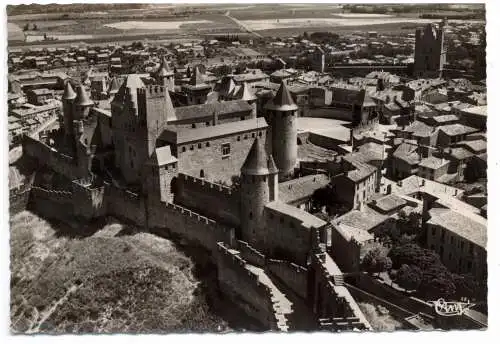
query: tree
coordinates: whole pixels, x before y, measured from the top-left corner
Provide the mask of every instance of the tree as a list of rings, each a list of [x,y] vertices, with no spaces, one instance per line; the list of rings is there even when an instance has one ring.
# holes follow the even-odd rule
[[[414,265],[403,264],[396,274],[396,278],[395,280],[397,284],[406,290],[412,290],[417,289],[422,281],[423,275],[421,269]]]
[[[479,288],[480,290],[479,284],[472,275],[468,274],[463,275],[457,274],[452,275],[453,282],[456,288],[456,298],[466,298],[470,300],[479,299]]]
[[[415,244],[406,244],[402,245],[398,245],[393,247],[389,253],[389,256],[392,260],[394,267],[397,268],[404,264],[411,265],[415,265],[424,270],[431,266],[438,265],[443,265],[440,261],[439,256],[433,251],[426,249],[424,249],[419,246]]]
[[[33,24],[33,31],[37,31],[38,29],[37,25],[35,24]]]
[[[29,29],[29,23],[26,23],[23,28],[23,31],[28,31]]]
[[[374,248],[367,253],[363,258],[361,266],[363,270],[372,273],[378,273],[383,272],[388,270],[392,267],[392,263],[391,259],[384,254],[379,248]]]
[[[392,267],[392,260],[388,257],[385,255],[381,255],[376,258],[376,269],[379,275],[380,275],[381,272],[385,272],[390,270]]]

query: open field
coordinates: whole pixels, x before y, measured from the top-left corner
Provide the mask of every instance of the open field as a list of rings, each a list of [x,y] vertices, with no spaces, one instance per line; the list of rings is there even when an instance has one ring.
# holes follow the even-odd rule
[[[177,38],[192,39],[229,34],[244,34],[243,30],[229,16],[239,21],[247,28],[263,36],[288,36],[301,34],[305,31],[333,31],[343,34],[358,30],[374,30],[382,32],[400,31],[406,28],[413,31],[415,26],[440,20],[418,18],[419,13],[376,14],[370,13],[350,13],[343,10],[339,5],[329,4],[284,4],[236,5],[176,5],[151,5],[141,9],[111,10],[80,13],[71,12],[32,14],[9,16],[9,39],[12,45],[22,45],[26,43],[20,41],[23,37],[22,27],[27,23],[37,25],[39,37],[47,36],[69,41],[81,40],[88,42],[99,42],[152,39],[173,39]],[[49,46],[57,43],[49,41]]]
[[[195,274],[193,262],[170,241],[151,234],[139,232],[136,228],[110,220],[96,228],[76,229],[45,221],[33,213],[25,211],[12,217],[10,230],[11,284],[11,330],[17,333],[82,333],[189,331],[221,331],[227,329],[226,323],[211,312],[207,304],[205,292]],[[81,234],[75,238],[75,231]]]

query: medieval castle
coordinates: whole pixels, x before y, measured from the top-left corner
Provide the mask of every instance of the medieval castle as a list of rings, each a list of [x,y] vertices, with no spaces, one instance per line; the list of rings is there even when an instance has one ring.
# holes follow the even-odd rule
[[[42,133],[37,137],[24,136],[23,154],[35,159],[44,169],[44,178],[37,177],[30,196],[32,205],[49,216],[68,216],[87,221],[107,215],[130,221],[153,232],[175,234],[210,251],[217,263],[219,288],[248,315],[254,318],[267,328],[278,330],[301,329],[294,322],[294,311],[309,312],[319,328],[334,330],[371,329],[369,324],[343,283],[342,273],[327,251],[329,224],[304,210],[280,200],[280,183],[293,179],[297,161],[297,107],[285,82],[264,106],[264,113],[257,116],[256,97],[248,84],[230,85],[230,90],[221,89],[215,101],[207,102],[212,88],[203,81],[197,68],[192,74],[190,82],[182,86],[189,105],[175,108],[171,97],[174,80],[167,62],[163,61],[158,71],[146,80],[138,75],[128,75],[120,82],[112,80],[110,111],[96,107],[83,85],[75,87],[69,82],[65,85],[60,129]]]

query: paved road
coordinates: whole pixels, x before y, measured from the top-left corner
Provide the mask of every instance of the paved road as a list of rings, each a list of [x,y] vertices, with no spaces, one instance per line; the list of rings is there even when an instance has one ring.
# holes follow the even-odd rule
[[[238,25],[241,30],[245,31],[254,35],[258,37],[259,38],[263,38],[263,36],[252,30],[242,22],[235,18],[230,16],[230,11],[227,11],[225,14],[226,17],[230,19],[237,25]]]

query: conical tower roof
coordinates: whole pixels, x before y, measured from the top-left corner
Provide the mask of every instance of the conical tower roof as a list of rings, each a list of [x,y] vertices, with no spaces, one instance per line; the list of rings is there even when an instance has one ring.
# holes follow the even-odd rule
[[[62,99],[67,100],[71,100],[75,99],[77,95],[76,94],[73,89],[70,82],[67,82],[65,86],[65,87]]]
[[[257,98],[253,91],[251,89],[245,81],[243,84],[235,95],[236,99],[247,101],[256,100]]]
[[[258,138],[256,138],[253,144],[241,169],[241,173],[248,175],[266,175],[277,172],[276,166],[270,155],[268,156],[263,143],[262,144]],[[272,171],[269,171],[271,167]]]
[[[75,104],[81,106],[90,106],[94,105],[93,101],[90,98],[87,92],[84,87],[82,85],[77,88],[77,95],[76,99]]]
[[[282,81],[281,85],[274,98],[267,103],[265,107],[266,109],[280,111],[294,111],[298,109],[298,107],[295,103],[284,81]]]
[[[120,87],[120,85],[119,81],[117,77],[115,77],[111,80],[110,84],[110,88],[109,86],[108,93],[111,95],[113,95],[117,93]]]
[[[234,90],[236,85],[235,84],[233,79],[232,76],[224,76],[221,81],[220,89],[219,92],[224,96],[230,96]]]
[[[193,70],[190,81],[190,85],[196,86],[199,85],[204,84],[201,74],[197,66]]]

